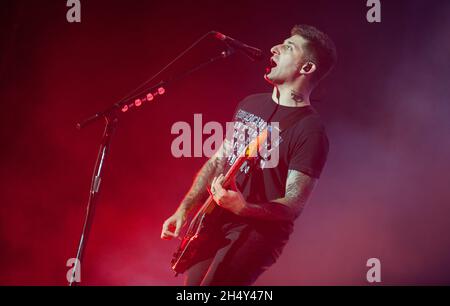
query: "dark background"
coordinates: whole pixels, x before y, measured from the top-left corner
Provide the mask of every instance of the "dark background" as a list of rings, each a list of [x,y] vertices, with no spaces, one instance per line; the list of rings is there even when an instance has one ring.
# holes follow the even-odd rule
[[[68,24],[66,1],[1,1],[0,120],[1,124],[0,229],[0,285],[66,285],[67,259],[75,256],[87,202],[91,174],[104,124],[98,122],[81,131],[76,130],[75,123],[115,102],[161,68],[198,38],[210,30],[216,30],[265,50],[287,38],[291,27],[297,23],[311,24],[328,33],[338,46],[339,61],[333,73],[314,94],[315,106],[325,121],[331,143],[329,159],[322,177],[302,216],[296,221],[296,230],[279,261],[258,280],[256,285],[366,285],[367,259],[375,257],[381,260],[382,284],[450,284],[450,190],[450,122],[449,90],[450,68],[450,1],[382,1],[382,22],[371,24],[366,21],[366,0],[338,1],[131,1],[81,0],[81,23]],[[181,285],[182,279],[173,277],[168,263],[178,243],[159,240],[162,222],[175,210],[205,158],[174,158],[171,153],[171,125],[178,121],[193,123],[194,113],[203,113],[203,121],[228,122],[238,101],[250,93],[272,91],[262,78],[267,62],[253,63],[239,53],[196,73],[173,88],[163,98],[121,117],[102,186],[102,193],[82,269],[82,282],[87,285]],[[171,75],[221,50],[220,41],[204,41],[166,75]]]

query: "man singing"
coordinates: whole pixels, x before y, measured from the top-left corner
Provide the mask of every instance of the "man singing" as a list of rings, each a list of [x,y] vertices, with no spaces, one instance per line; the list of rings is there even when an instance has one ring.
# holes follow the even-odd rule
[[[185,285],[252,285],[260,275],[278,259],[293,230],[294,221],[301,213],[323,169],[328,153],[328,141],[325,129],[317,113],[311,106],[310,97],[312,91],[334,66],[337,57],[335,45],[328,36],[314,27],[306,25],[295,25],[291,31],[291,36],[282,43],[271,48],[271,64],[265,75],[265,80],[274,86],[272,93],[250,95],[239,103],[236,109],[233,120],[243,125],[251,124],[264,127],[273,122],[282,122],[294,114],[300,119],[282,131],[276,144],[279,156],[277,167],[265,167],[264,159],[251,165],[250,169],[242,169],[229,188],[223,186],[226,170],[236,159],[226,141],[214,156],[209,159],[198,173],[191,188],[182,201],[175,213],[164,222],[161,235],[162,240],[178,237],[189,213],[199,207],[208,196],[208,187],[214,200],[225,212],[216,223],[216,234],[202,248],[203,256],[186,271]]]

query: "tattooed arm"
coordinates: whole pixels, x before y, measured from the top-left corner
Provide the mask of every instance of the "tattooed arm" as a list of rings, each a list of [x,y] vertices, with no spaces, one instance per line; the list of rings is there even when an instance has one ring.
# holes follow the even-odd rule
[[[178,237],[180,231],[190,211],[201,204],[208,197],[207,187],[211,182],[214,177],[222,173],[224,169],[230,147],[230,143],[225,140],[220,148],[203,166],[197,174],[190,189],[180,204],[175,213],[164,222],[161,235],[161,239],[170,239],[173,237]]]
[[[177,211],[184,211],[188,213],[194,208],[202,203],[208,197],[207,187],[211,182],[214,177],[222,173],[225,165],[226,159],[225,157],[213,156],[206,162],[197,174],[191,187],[187,194],[185,196],[178,208]]]
[[[286,185],[285,196],[270,202],[255,204],[246,202],[239,191],[230,190],[226,190],[221,187],[223,180],[223,176],[214,179],[212,183],[217,192],[214,198],[216,202],[222,207],[229,210],[238,215],[260,219],[269,220],[295,220],[301,213],[305,205],[307,200],[313,189],[317,180],[301,172],[294,170],[289,170]]]

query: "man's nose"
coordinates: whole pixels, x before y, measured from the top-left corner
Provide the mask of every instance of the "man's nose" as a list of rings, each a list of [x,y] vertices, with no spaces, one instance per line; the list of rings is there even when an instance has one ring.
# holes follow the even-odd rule
[[[279,45],[275,45],[277,46],[273,46],[270,51],[271,51],[272,54],[275,54],[279,55],[280,54],[279,49]]]

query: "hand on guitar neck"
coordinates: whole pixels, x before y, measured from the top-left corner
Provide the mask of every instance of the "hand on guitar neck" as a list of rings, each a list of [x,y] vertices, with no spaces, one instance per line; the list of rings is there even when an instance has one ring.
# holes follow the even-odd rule
[[[237,215],[240,215],[247,205],[247,203],[244,198],[242,194],[237,187],[234,179],[231,180],[229,184],[231,189],[224,188],[225,177],[222,173],[219,176],[214,178],[211,185],[210,193],[214,200],[216,204],[225,209]]]

